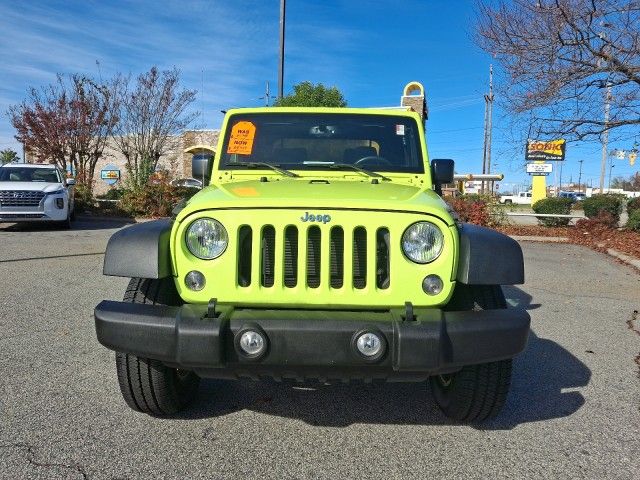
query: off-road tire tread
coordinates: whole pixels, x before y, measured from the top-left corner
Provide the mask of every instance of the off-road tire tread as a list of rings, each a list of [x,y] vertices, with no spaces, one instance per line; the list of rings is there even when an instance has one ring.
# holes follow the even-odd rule
[[[466,422],[480,422],[496,416],[500,412],[506,401],[511,380],[512,360],[509,359],[495,362],[466,366],[452,376],[452,384],[446,388],[441,386],[436,376],[431,378],[432,389],[439,389],[436,400],[440,408],[446,416],[457,421]],[[458,284],[450,302],[445,309],[451,311],[461,311],[506,308],[506,301],[500,286],[470,285]],[[444,395],[444,399],[438,397]]]
[[[134,410],[156,416],[165,416],[174,414],[186,406],[194,397],[197,391],[199,379],[195,374],[189,373],[181,385],[175,369],[171,368],[156,360],[139,357],[135,355],[122,352],[116,352],[116,367],[120,388],[124,399],[128,406]],[[154,280],[148,279],[133,278],[129,283],[124,295],[124,301],[134,303],[172,305],[180,305],[181,301],[171,278]]]

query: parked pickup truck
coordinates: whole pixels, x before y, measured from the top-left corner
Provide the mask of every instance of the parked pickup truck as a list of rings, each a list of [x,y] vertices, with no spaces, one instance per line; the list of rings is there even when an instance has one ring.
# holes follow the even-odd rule
[[[500,197],[499,202],[503,204],[517,204],[530,205],[532,202],[532,192],[521,192],[516,195],[504,195]]]
[[[440,195],[444,184],[453,182],[453,160],[428,160],[422,117],[405,109],[295,108],[229,109],[225,117],[214,159],[193,157],[193,178],[204,178],[203,189],[175,211],[175,217],[132,225],[113,234],[107,246],[103,274],[131,278],[122,301],[105,300],[94,309],[97,339],[115,352],[115,368],[124,400],[132,409],[158,416],[175,414],[195,398],[200,377],[259,380],[332,382],[351,381],[430,381],[437,404],[446,415],[458,421],[479,422],[498,414],[506,399],[511,377],[512,358],[525,348],[531,318],[522,307],[508,308],[501,286],[524,283],[523,255],[518,242],[494,230],[458,222]]]

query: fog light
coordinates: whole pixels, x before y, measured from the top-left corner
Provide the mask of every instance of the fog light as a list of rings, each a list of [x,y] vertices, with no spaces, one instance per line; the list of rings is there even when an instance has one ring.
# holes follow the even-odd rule
[[[198,271],[190,271],[185,277],[185,283],[187,287],[191,290],[195,291],[199,291],[203,289],[206,283],[204,275]]]
[[[383,345],[381,338],[377,335],[370,332],[361,334],[356,341],[356,346],[359,352],[363,355],[367,357],[373,357],[377,355],[382,351]]]
[[[424,292],[429,295],[437,295],[442,291],[443,287],[443,281],[439,276],[435,275],[429,275],[424,278],[422,283],[422,287]]]
[[[240,337],[239,341],[239,345],[241,349],[246,355],[254,357],[261,355],[265,351],[267,343],[265,337],[260,333],[256,331],[252,330],[246,330]]]
[[[64,207],[64,199],[62,198],[56,198],[55,201],[56,207],[59,209],[63,209]]]

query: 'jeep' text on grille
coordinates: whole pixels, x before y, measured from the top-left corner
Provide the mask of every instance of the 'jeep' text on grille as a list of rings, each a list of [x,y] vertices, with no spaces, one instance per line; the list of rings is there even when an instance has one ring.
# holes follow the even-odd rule
[[[330,222],[331,220],[331,216],[327,214],[322,215],[320,214],[315,215],[308,212],[307,213],[306,211],[304,216],[300,217],[302,222],[316,222],[325,224]]]

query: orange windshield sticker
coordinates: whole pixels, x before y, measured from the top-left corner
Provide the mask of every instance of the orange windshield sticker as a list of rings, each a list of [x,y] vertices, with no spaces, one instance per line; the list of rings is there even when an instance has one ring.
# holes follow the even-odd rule
[[[251,155],[252,151],[256,128],[254,124],[248,121],[241,121],[234,125],[231,131],[227,152],[229,154]]]

